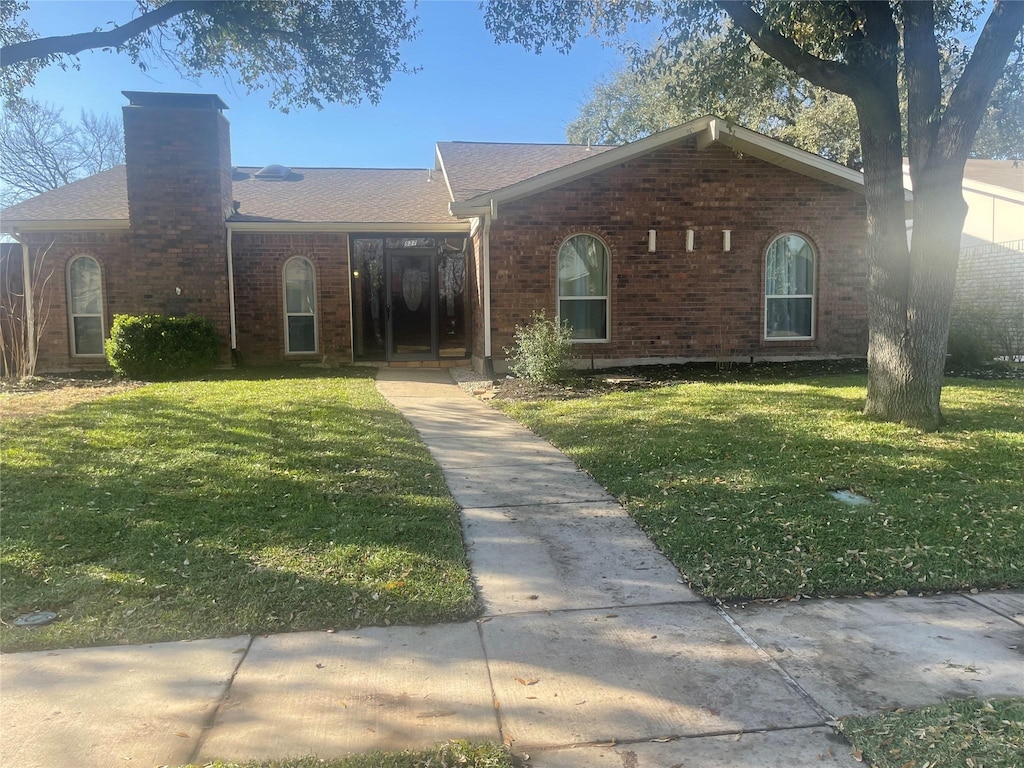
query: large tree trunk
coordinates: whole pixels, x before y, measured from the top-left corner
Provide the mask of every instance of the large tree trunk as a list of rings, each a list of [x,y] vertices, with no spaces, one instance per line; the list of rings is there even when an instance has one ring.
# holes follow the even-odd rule
[[[946,184],[926,184],[915,192],[913,241],[909,252],[905,243],[868,244],[872,289],[869,296],[869,322],[868,385],[865,414],[882,420],[906,423],[929,431],[941,428],[943,421],[940,404],[950,312],[955,286],[960,236],[966,211],[959,184],[953,181]],[[885,273],[896,278],[887,284],[883,276],[881,286],[876,279]],[[872,246],[884,248],[886,252],[871,254]],[[898,217],[884,214],[890,220]]]
[[[906,233],[899,105],[896,93],[874,88],[856,97],[865,165],[865,193],[867,204],[867,252],[869,271],[868,312],[869,335],[867,396],[864,414],[881,420],[906,423],[929,431],[942,425],[940,402],[949,312],[959,247],[959,234],[965,212],[958,182],[952,191],[960,200],[959,217],[942,213],[950,207],[931,178],[915,199],[914,247],[909,247]]]

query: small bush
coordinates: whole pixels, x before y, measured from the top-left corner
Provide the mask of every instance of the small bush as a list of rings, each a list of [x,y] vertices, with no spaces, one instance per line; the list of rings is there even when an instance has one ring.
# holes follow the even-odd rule
[[[950,328],[947,344],[947,365],[959,369],[968,369],[991,364],[994,358],[993,350],[986,334],[980,329],[976,323],[970,322],[962,317],[955,317]]]
[[[108,361],[117,373],[131,378],[147,380],[161,380],[185,377],[213,367],[219,359],[220,345],[219,337],[211,321],[200,316],[170,317],[155,315],[132,316],[126,315],[115,315],[110,337],[104,345]]]
[[[557,319],[548,319],[543,311],[533,313],[530,324],[524,326],[516,325],[514,337],[515,343],[511,349],[504,350],[509,357],[509,370],[517,376],[539,383],[553,383],[564,379],[574,354],[572,328],[566,323],[559,323]]]

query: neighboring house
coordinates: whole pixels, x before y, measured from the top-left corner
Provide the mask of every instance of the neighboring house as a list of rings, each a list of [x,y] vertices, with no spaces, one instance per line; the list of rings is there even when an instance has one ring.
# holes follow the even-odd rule
[[[961,242],[953,320],[954,332],[967,324],[987,338],[995,355],[1010,358],[1024,357],[1024,160],[968,159],[964,169],[963,196],[968,208]],[[909,172],[905,160],[904,171],[905,186],[910,187]]]
[[[224,339],[224,359],[242,363],[381,361],[393,364],[448,365],[470,360],[476,368],[501,370],[516,327],[540,309],[571,323],[586,365],[864,356],[867,344],[864,182],[860,173],[713,117],[705,117],[628,145],[613,147],[445,142],[437,144],[433,169],[232,168],[224,102],[212,95],[125,92],[130,102],[124,109],[126,164],[0,211],[0,229],[23,243],[30,261],[45,251],[49,315],[38,344],[39,371],[103,367],[103,342],[115,314],[200,314],[212,319]],[[4,266],[16,272],[23,259],[11,257]]]

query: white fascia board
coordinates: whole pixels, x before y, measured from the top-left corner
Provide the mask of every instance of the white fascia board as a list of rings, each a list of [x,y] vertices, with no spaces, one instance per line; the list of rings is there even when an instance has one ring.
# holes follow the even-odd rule
[[[739,126],[731,126],[715,117],[713,129],[717,141],[736,150],[794,172],[848,189],[862,192],[864,188],[864,179],[862,173],[848,167]]]
[[[462,217],[480,215],[491,211],[492,204],[503,203],[529,196],[628,161],[680,140],[695,137],[698,149],[703,150],[716,142],[792,171],[848,189],[863,192],[864,186],[863,173],[742,127],[730,124],[721,118],[708,115],[634,142],[536,176],[505,188],[449,205],[452,215]]]
[[[450,223],[394,222],[383,223],[377,222],[326,222],[322,223],[298,222],[250,222],[228,221],[232,232],[322,233],[468,233],[470,223],[455,220]]]
[[[440,167],[449,195],[450,200],[454,201],[455,197],[452,190],[446,168],[444,164],[443,157],[438,144],[435,144],[435,155],[437,163]]]
[[[964,177],[962,183],[963,189],[995,197],[999,197],[1012,202],[1024,203],[1024,192],[1019,192],[1015,190],[974,180]],[[912,190],[912,184],[908,162],[904,161],[903,168],[904,187],[908,190]]]
[[[36,220],[24,221],[5,219],[0,224],[0,232],[14,234],[20,232],[41,232],[52,231],[56,232],[101,231],[125,231],[131,228],[128,219],[106,220]]]
[[[1013,202],[1020,203],[1024,203],[1024,192],[1019,192],[1015,190],[972,180],[964,177],[963,184],[964,189]]]

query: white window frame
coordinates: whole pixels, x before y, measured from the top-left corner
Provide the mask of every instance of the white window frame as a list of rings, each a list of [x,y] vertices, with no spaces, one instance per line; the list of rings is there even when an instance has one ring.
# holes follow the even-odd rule
[[[88,254],[78,254],[71,258],[66,264],[66,289],[69,335],[69,344],[72,357],[89,358],[105,358],[105,352],[103,348],[98,352],[80,352],[77,347],[76,320],[80,318],[99,318],[101,339],[105,339],[103,273],[101,266],[96,258]],[[99,313],[75,313],[74,308],[74,295],[72,283],[72,266],[80,260],[88,260],[94,265],[99,275],[100,309]]]
[[[285,261],[282,271],[282,304],[284,324],[285,348],[285,355],[307,355],[319,353],[319,331],[316,313],[317,309],[316,269],[312,260],[304,256],[293,256]],[[306,312],[288,312],[288,279],[287,275],[289,266],[296,261],[305,262],[310,268],[312,279],[311,293],[312,297],[312,311]],[[313,317],[313,334],[314,348],[310,350],[303,350],[295,351],[291,349],[290,325],[288,320],[292,317]]]
[[[767,342],[779,343],[814,340],[816,336],[817,283],[818,255],[817,249],[811,239],[803,233],[794,231],[788,231],[773,237],[764,251],[763,263],[764,267],[764,298],[763,339]],[[810,294],[768,294],[768,259],[773,246],[780,238],[794,236],[801,238],[810,248],[812,259],[811,272],[812,290]],[[773,336],[769,335],[768,321],[769,317],[769,305],[772,299],[807,299],[811,299],[810,320],[810,334],[806,336]]]
[[[606,335],[602,338],[573,338],[573,344],[608,344],[611,339],[610,289],[611,277],[611,251],[605,239],[592,232],[585,231],[574,233],[563,239],[556,252],[555,260],[556,298],[556,315],[558,322],[562,323],[561,310],[562,301],[605,301],[605,327]],[[600,242],[604,249],[606,261],[605,266],[605,279],[604,294],[599,296],[562,296],[561,291],[561,278],[559,272],[559,257],[563,247],[571,240],[582,236],[591,237]]]

